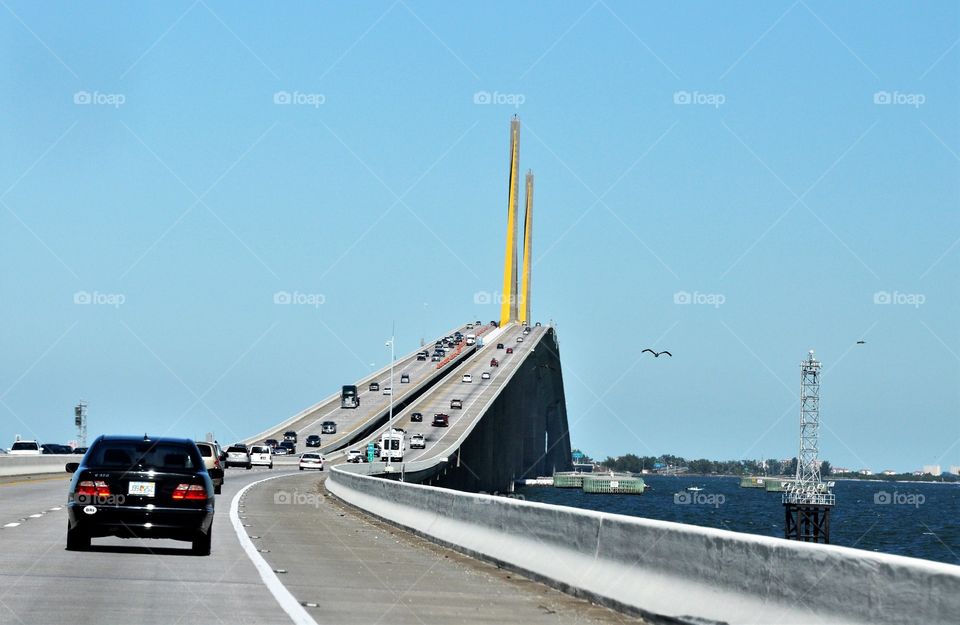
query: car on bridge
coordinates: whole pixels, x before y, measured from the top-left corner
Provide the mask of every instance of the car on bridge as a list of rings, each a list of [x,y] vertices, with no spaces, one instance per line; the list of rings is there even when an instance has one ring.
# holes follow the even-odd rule
[[[472,323],[467,323],[465,328],[469,330],[474,328],[474,324]]]
[[[523,336],[519,336],[516,338],[516,342],[518,343],[522,343],[523,341]]]
[[[514,353],[514,349],[512,347],[508,347],[505,351],[506,354],[512,354]]]
[[[541,321],[540,323],[539,321],[535,323],[535,327],[541,327]]]
[[[351,463],[358,463],[365,462],[366,458],[366,454],[361,452],[360,450],[350,450],[347,454],[346,458],[346,462]]]
[[[294,455],[297,453],[296,446],[296,442],[285,440],[280,443],[280,447],[278,447],[278,451],[282,448],[286,450],[285,455]]]
[[[296,443],[298,442],[298,436],[296,431],[290,431],[285,432],[284,437],[284,441]]]
[[[376,392],[380,390],[380,386],[379,382],[371,382],[368,387],[368,391],[372,392]]]
[[[420,412],[415,412],[411,413],[410,418],[411,422],[422,422],[423,420],[423,414]]]
[[[324,458],[319,452],[306,452],[301,457],[298,465],[300,471],[307,469],[316,469],[322,471],[324,470]]]
[[[497,343],[496,348],[497,349],[504,349],[504,344],[502,343]]]
[[[466,373],[462,375],[462,383],[472,383],[472,374]]]
[[[321,434],[333,434],[337,432],[337,424],[333,421],[324,421],[321,425]]]
[[[409,374],[405,373],[404,372],[401,376],[400,381],[402,383],[408,383],[410,382],[410,378]]]
[[[458,398],[455,398],[450,400],[450,409],[462,409],[462,400]]]
[[[392,395],[392,387],[390,386],[385,386],[382,391],[382,395],[387,396]]]
[[[278,444],[278,446],[272,449],[272,454],[276,456],[281,455],[288,455],[288,449],[283,446]]]
[[[251,465],[262,466],[266,466],[271,469],[273,469],[272,451],[270,447],[263,445],[255,445],[251,447],[250,452]]]
[[[410,449],[425,449],[425,437],[421,434],[417,433],[412,435],[410,441]]]
[[[492,358],[490,362],[490,367],[497,367],[499,366],[499,362],[496,358]]]
[[[430,355],[426,352],[419,352],[417,355],[416,360],[419,361],[426,361]]]
[[[305,447],[319,447],[321,444],[321,436],[314,434],[307,436],[305,443]]]
[[[209,474],[212,469],[218,469],[218,477],[211,476],[214,487],[215,494],[221,494],[222,486],[224,482],[224,478],[217,447],[214,443],[208,442],[195,442]]]
[[[436,354],[432,356],[431,361],[434,362],[439,362],[443,359],[442,358],[440,355],[436,355]]]
[[[229,447],[226,451],[226,456],[223,467],[228,468],[232,466],[238,466],[243,467],[248,470],[252,468],[252,465],[249,450],[245,444],[239,443]]]
[[[198,446],[190,439],[113,436],[100,435],[93,443],[81,462],[66,463],[65,469],[74,475],[69,485],[67,507],[68,522],[66,542],[68,551],[83,551],[90,548],[92,538],[115,536],[122,538],[163,538],[190,542],[195,555],[210,555],[215,502],[214,477],[222,477],[222,470],[207,468]]]
[[[269,438],[264,441],[264,444],[268,446],[273,450],[274,450],[279,446],[279,442],[278,440],[273,438]]]
[[[442,413],[436,413],[433,418],[432,426],[437,427],[449,427],[449,415]]]
[[[491,375],[489,371],[484,371],[481,375],[481,379],[486,380],[487,380],[491,379]]]
[[[9,455],[42,455],[42,450],[40,444],[34,440],[16,440],[8,450]]]

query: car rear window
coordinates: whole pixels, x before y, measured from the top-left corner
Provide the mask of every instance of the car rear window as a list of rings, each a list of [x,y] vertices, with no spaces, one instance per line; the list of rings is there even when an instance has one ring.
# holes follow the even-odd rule
[[[231,446],[228,450],[227,449],[228,453],[233,452],[247,453],[247,449],[243,447],[237,446]]]
[[[39,449],[38,443],[33,442],[15,442],[12,447],[11,450],[15,451],[20,450],[27,450],[34,451]]]
[[[200,452],[202,457],[213,457],[213,451],[211,446],[202,444],[198,444],[197,446]]]
[[[104,441],[89,451],[86,460],[87,466],[107,468],[130,469],[149,469],[165,471],[187,470],[202,467],[203,463],[194,445],[189,446],[177,443],[142,441]]]
[[[251,453],[269,453],[269,448],[264,446],[255,446],[251,448]]]

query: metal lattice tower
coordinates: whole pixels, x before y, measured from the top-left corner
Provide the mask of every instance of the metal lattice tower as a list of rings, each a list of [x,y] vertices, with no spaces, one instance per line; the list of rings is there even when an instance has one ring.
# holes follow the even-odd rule
[[[800,363],[801,371],[800,406],[800,444],[795,481],[787,486],[783,499],[783,504],[827,506],[834,505],[834,496],[821,480],[819,458],[820,390],[822,364],[814,357],[814,351],[810,350],[808,358]]]
[[[81,400],[79,404],[75,406],[74,410],[75,414],[75,425],[77,429],[77,435],[78,447],[87,447],[87,404],[85,401]]]

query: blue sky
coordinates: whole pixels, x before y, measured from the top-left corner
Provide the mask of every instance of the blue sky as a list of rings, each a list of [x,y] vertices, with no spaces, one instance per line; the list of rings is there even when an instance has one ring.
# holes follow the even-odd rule
[[[202,0],[142,5],[102,3],[46,5],[8,0],[0,10],[0,274],[0,445],[20,434],[58,442],[72,438],[72,406],[82,397],[90,402],[91,432],[159,430],[231,440],[277,422],[388,361],[383,344],[394,321],[403,351],[468,319],[498,317],[498,307],[484,298],[501,287],[509,118],[521,115],[521,167],[537,174],[533,316],[558,325],[573,444],[596,456],[632,452],[718,458],[792,457],[797,447],[799,362],[811,347],[824,362],[822,455],[842,467],[911,470],[925,464],[960,465],[960,301],[956,289],[960,259],[960,4],[795,2],[687,3],[488,3],[469,7],[437,2],[239,4]],[[639,357],[646,346],[672,350],[674,359]],[[273,303],[279,291],[301,294],[299,306]]]

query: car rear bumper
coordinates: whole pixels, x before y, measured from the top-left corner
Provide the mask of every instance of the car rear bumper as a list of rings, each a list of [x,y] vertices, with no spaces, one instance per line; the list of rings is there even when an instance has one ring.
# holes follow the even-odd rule
[[[168,538],[180,540],[193,540],[198,532],[205,534],[209,532],[214,516],[214,504],[208,504],[202,508],[153,508],[126,506],[91,506],[97,509],[95,513],[90,514],[85,511],[90,507],[73,502],[67,504],[70,529],[78,529],[92,537],[108,536],[150,538]]]

